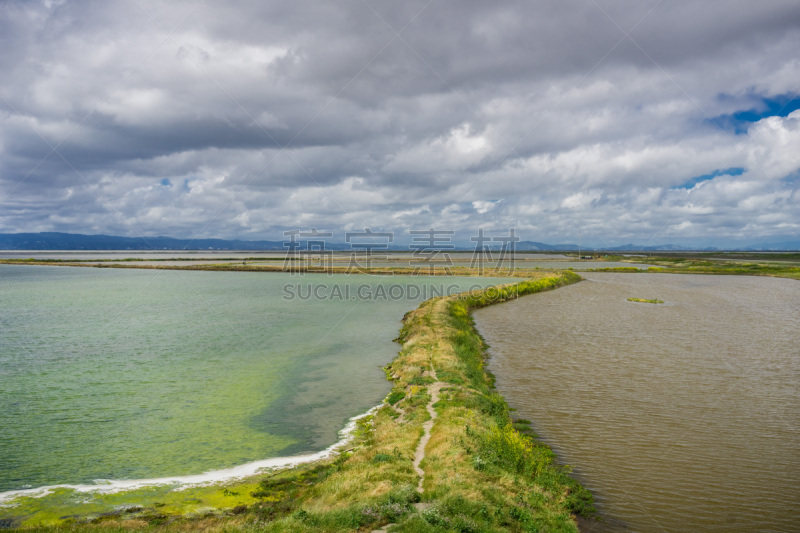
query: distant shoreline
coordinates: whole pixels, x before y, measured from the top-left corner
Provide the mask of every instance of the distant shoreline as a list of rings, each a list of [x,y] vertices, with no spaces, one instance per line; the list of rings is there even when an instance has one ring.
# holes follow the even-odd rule
[[[65,266],[78,267],[247,272],[268,272],[302,274],[348,274],[422,276],[456,276],[527,277],[538,272],[571,270],[606,272],[747,275],[781,277],[800,280],[800,253],[784,254],[784,261],[768,261],[772,254],[749,254],[753,259],[714,259],[676,254],[669,256],[610,256],[588,260],[561,261],[554,259],[536,259],[536,263],[576,263],[566,269],[549,266],[526,267],[527,259],[481,264],[475,267],[455,266],[445,259],[421,262],[423,266],[410,266],[407,258],[397,261],[397,266],[353,266],[344,263],[347,256],[322,265],[317,265],[307,260],[286,261],[286,257],[235,259],[236,262],[199,264],[200,259],[188,259],[196,264],[178,265],[166,263],[179,259],[143,260],[133,258],[121,260],[99,259],[68,260],[56,259],[0,259],[0,265]],[[627,264],[631,266],[603,266],[608,263],[612,265]],[[157,264],[140,264],[145,262],[152,262]]]

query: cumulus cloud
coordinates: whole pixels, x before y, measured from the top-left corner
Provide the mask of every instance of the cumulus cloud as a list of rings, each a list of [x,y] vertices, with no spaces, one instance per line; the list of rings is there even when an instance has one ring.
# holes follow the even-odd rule
[[[236,0],[223,5],[193,1],[10,1],[0,5],[0,232],[49,231],[266,239],[280,239],[284,230],[317,227],[339,232],[365,227],[399,232],[435,226],[455,230],[463,242],[479,228],[516,229],[524,239],[593,245],[674,243],[724,246],[798,237],[800,230],[797,174],[800,169],[800,113],[777,110],[736,130],[723,118],[764,107],[764,101],[790,101],[800,96],[800,6],[793,0],[640,2],[436,1],[339,0],[325,3]]]

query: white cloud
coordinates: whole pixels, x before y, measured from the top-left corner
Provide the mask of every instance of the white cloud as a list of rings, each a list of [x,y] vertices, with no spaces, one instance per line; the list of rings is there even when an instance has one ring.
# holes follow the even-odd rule
[[[785,117],[770,117],[761,120],[750,129],[748,136],[749,141],[747,163],[748,168],[757,169],[758,174],[768,179],[780,179],[800,168],[800,109]]]
[[[799,5],[777,0],[728,8],[727,2],[663,3],[642,20],[651,6],[620,4],[603,8],[639,45],[634,46],[596,6],[508,1],[487,5],[446,0],[425,7],[411,3],[375,7],[381,15],[347,3],[233,1],[230,6],[177,0],[167,3],[142,0],[105,5],[74,2],[10,3],[1,12],[0,87],[0,232],[47,230],[87,232],[277,238],[284,227],[383,227],[397,230],[443,224],[468,232],[478,227],[518,227],[532,240],[611,243],[676,239],[706,244],[798,234],[797,179],[786,179],[800,169],[800,113],[762,119],[738,136],[725,120],[734,113],[759,106],[763,97],[800,94]],[[732,168],[745,169],[740,176],[722,175],[682,189],[692,178]],[[385,24],[405,31],[397,40]]]
[[[472,206],[478,214],[485,214],[493,210],[499,202],[477,200],[472,202]]]

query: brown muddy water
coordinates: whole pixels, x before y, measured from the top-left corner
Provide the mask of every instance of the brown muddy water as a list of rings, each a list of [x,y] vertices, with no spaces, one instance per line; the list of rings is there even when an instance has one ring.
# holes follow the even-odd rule
[[[594,494],[602,517],[599,523],[587,525],[586,531],[702,532],[800,531],[800,284],[795,280],[757,277],[645,274],[586,273],[578,284],[475,311],[476,325],[491,347],[489,369],[497,376],[497,387],[520,417],[532,420],[536,431]],[[627,302],[629,297],[665,300],[663,305]]]

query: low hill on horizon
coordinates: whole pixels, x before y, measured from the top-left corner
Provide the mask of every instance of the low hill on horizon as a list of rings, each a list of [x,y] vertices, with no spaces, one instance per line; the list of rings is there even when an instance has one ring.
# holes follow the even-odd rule
[[[43,250],[63,251],[70,250],[93,251],[125,250],[146,251],[167,250],[208,251],[286,251],[285,241],[220,239],[181,239],[163,236],[151,237],[128,237],[105,235],[92,235],[55,232],[42,232],[40,233],[0,233],[0,250]],[[725,249],[711,247],[692,247],[669,244],[650,246],[631,244],[607,247],[571,244],[550,244],[526,240],[515,243],[516,252],[590,251],[617,251],[622,252],[645,251],[721,251]],[[800,241],[779,241],[727,249],[733,251],[785,251],[800,250]],[[354,249],[348,244],[325,241],[325,249],[339,251]],[[393,251],[410,251],[408,246],[393,244],[389,249]],[[456,245],[455,251],[472,251],[473,247]]]
[[[286,250],[282,241],[254,241],[211,239],[177,239],[169,237],[126,237],[103,235],[91,235],[50,232],[35,233],[0,234],[0,249],[7,250],[255,250],[282,251]]]

